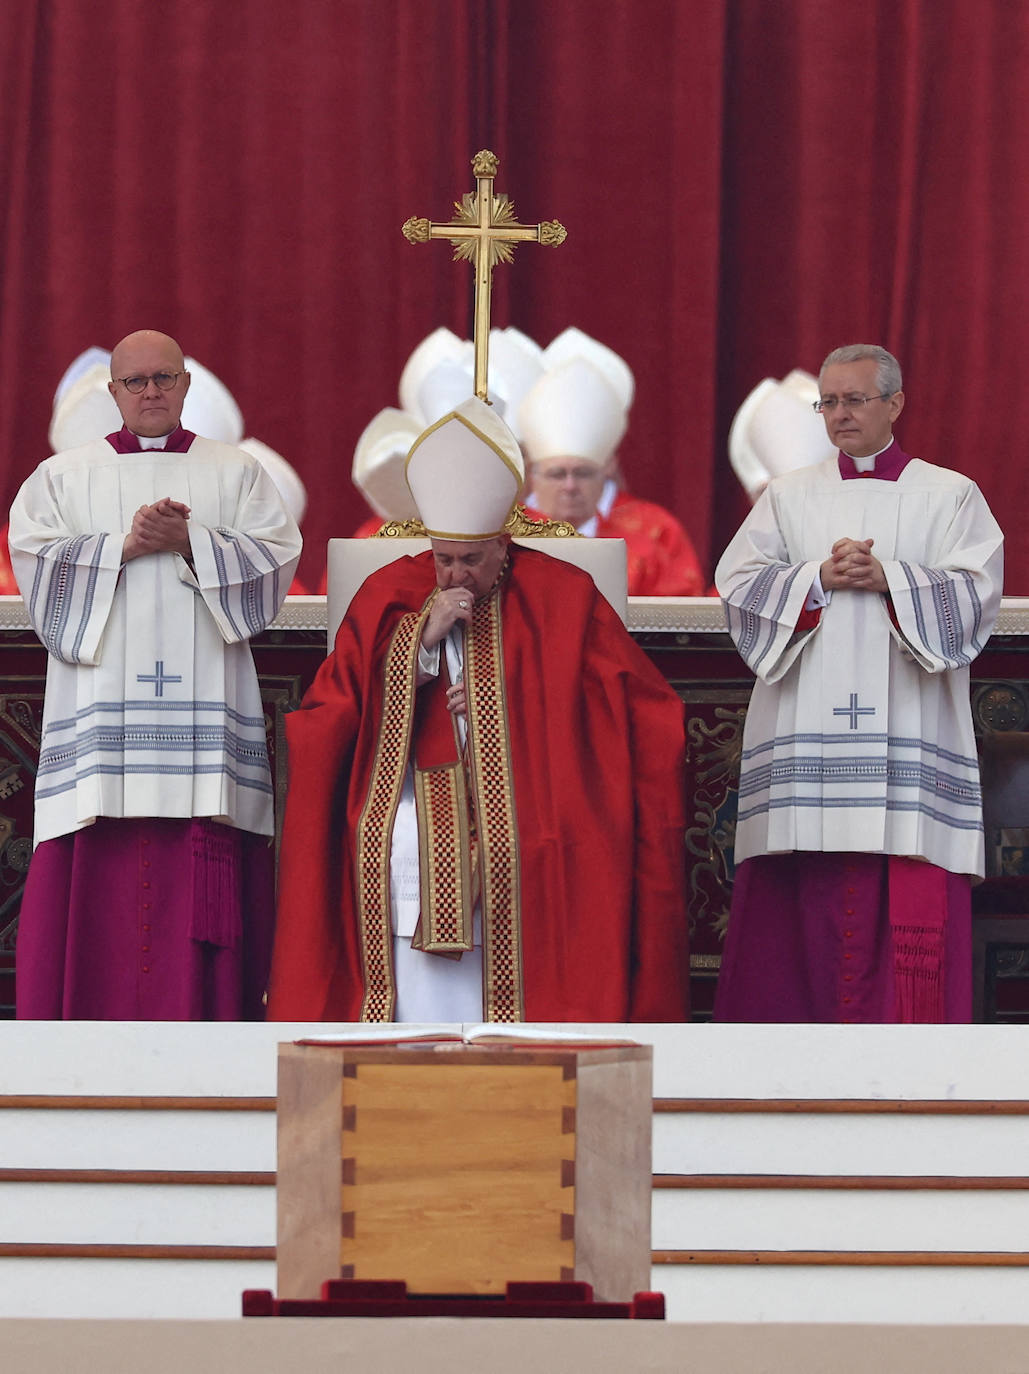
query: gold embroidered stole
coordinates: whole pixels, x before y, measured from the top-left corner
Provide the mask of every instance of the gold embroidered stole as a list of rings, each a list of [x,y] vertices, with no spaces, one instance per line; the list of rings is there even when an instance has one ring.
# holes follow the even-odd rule
[[[508,734],[498,585],[489,596],[475,603],[472,623],[465,634],[464,669],[468,727],[466,759],[416,771],[422,901],[420,932],[423,949],[452,957],[469,947],[474,896],[474,831],[477,836],[483,931],[484,1020],[519,1021],[524,1020],[520,876],[510,743]],[[364,980],[361,1021],[391,1020],[395,1011],[396,991],[392,955],[390,856],[393,826],[411,746],[415,714],[417,655],[424,622],[437,594],[433,592],[420,612],[402,616],[385,657],[382,724],[367,797],[357,827],[356,895]],[[465,793],[466,781],[471,794],[471,812]]]
[[[393,966],[390,885],[390,857],[393,826],[407,763],[414,712],[418,650],[423,626],[435,597],[434,591],[420,612],[402,615],[384,660],[382,720],[367,795],[356,830],[355,896],[362,957],[364,991],[360,1021],[392,1021],[395,1009],[396,990]]]
[[[468,765],[479,838],[483,927],[484,1021],[523,1021],[524,1005],[520,864],[504,676],[501,616],[501,580],[488,597],[474,604],[473,619],[465,638],[464,677],[468,717]]]
[[[436,679],[418,689],[412,767],[419,849],[420,915],[411,946],[424,952],[457,959],[474,948],[473,915],[478,895],[478,857],[475,828],[471,822],[469,792],[456,718],[447,708],[448,678],[442,644],[440,670]]]

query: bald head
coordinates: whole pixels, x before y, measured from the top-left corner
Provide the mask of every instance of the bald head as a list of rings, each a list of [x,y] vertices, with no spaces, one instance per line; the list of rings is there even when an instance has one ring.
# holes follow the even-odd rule
[[[156,330],[139,330],[127,336],[116,345],[112,353],[110,390],[126,425],[132,432],[145,437],[157,437],[170,433],[178,424],[190,379],[184,368],[183,353],[176,340]],[[145,384],[137,391],[130,391],[125,384],[125,379],[145,379]],[[155,377],[173,377],[173,383],[165,389],[158,384]]]
[[[184,354],[174,339],[159,331],[144,329],[129,334],[115,345],[111,357],[111,379],[123,377],[138,370],[134,362],[126,369],[126,360],[133,360],[142,353],[155,352],[162,358],[162,365],[167,362],[171,371],[183,370],[184,364]]]

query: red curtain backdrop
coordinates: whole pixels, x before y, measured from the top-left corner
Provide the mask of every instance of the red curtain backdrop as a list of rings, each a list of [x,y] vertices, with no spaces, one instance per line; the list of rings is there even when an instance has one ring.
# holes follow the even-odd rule
[[[1017,0],[392,0],[181,0],[159,8],[132,0],[20,0],[0,7],[0,471],[5,505],[46,449],[53,388],[75,354],[143,326],[165,329],[226,381],[243,408],[247,430],[292,460],[310,490],[303,575],[317,581],[328,536],[350,533],[366,512],[348,479],[354,444],[368,418],[395,399],[400,370],[410,350],[438,324],[468,334],[472,280],[443,243],[409,246],[399,228],[412,213],[447,219],[453,201],[473,186],[470,157],[487,146],[502,158],[497,183],[525,222],[558,217],[570,232],[560,250],[524,245],[496,272],[495,323],[516,325],[543,343],[574,323],[621,351],[637,375],[637,399],[622,457],[633,490],[669,505],[687,525],[709,570],[746,507],[727,461],[725,439],[734,410],[761,377],[817,365],[830,346],[880,340],[900,356],[909,401],[897,431],[908,450],[971,474],[983,487],[1008,535],[1008,592],[1029,588],[1029,541],[1022,531],[1026,436],[1015,417],[1029,327],[1026,77],[1029,73],[1029,5]]]

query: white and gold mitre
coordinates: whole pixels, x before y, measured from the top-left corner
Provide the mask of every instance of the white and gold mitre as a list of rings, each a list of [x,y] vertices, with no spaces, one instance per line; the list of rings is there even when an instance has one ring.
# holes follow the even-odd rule
[[[560,457],[571,457],[602,465],[613,455],[627,427],[627,412],[619,396],[603,372],[592,363],[576,356],[546,372],[523,400],[519,413],[519,426],[528,456],[534,463]]]
[[[822,421],[812,408],[819,395],[817,378],[802,370],[794,369],[781,382],[772,378],[763,379],[745,399],[734,417],[728,436],[728,451],[732,467],[751,500],[755,500],[771,479],[794,469],[814,465],[832,456],[837,451],[829,439]]]
[[[352,480],[376,514],[384,519],[400,521],[416,518],[417,513],[405,475],[406,456],[423,428],[410,414],[393,407],[387,407],[378,413],[363,430],[355,448],[352,470]]]
[[[625,360],[612,349],[576,327],[569,327],[556,337],[542,353],[543,369],[551,370],[575,358],[583,359],[601,371],[619,398],[626,412],[632,407],[635,391],[634,375]]]
[[[473,395],[420,434],[412,446],[406,464],[407,481],[420,518],[430,537],[455,541],[488,539],[502,534],[524,479],[524,462],[514,434],[489,405]]]

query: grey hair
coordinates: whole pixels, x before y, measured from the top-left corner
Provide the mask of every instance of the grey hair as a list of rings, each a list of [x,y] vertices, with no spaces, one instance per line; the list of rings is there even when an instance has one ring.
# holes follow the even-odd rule
[[[902,390],[902,377],[900,365],[897,359],[880,345],[860,344],[853,344],[837,348],[830,352],[822,363],[819,374],[819,384],[825,371],[829,366],[854,363],[868,358],[877,363],[876,383],[881,393],[892,395]]]

